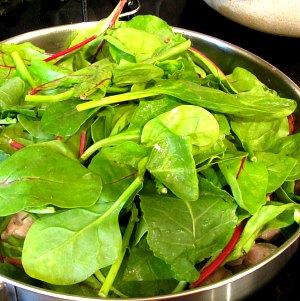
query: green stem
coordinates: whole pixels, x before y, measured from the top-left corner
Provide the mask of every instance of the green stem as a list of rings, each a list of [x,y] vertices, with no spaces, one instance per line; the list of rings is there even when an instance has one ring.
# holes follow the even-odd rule
[[[143,183],[143,177],[140,175],[139,174],[136,178],[126,189],[112,206],[99,218],[104,219],[111,214],[116,210],[123,207],[126,202],[138,189]]]
[[[76,106],[77,110],[81,111],[93,108],[98,107],[104,106],[121,102],[125,102],[130,100],[134,100],[147,97],[155,96],[159,93],[155,92],[138,91],[136,92],[131,92],[105,97],[100,100],[88,101],[80,104]]]
[[[12,52],[11,55],[13,60],[16,67],[16,69],[21,78],[29,83],[32,88],[36,86],[36,85],[27,68],[23,61],[18,52]]]
[[[191,41],[189,40],[187,40],[171,48],[164,52],[163,52],[157,56],[150,59],[146,61],[146,63],[151,64],[152,64],[158,61],[163,61],[171,58],[189,49],[191,45]]]
[[[25,96],[25,101],[36,102],[57,102],[66,100],[70,99],[73,95],[73,91],[74,90],[70,89],[66,91],[65,92],[53,95],[38,95],[40,94],[31,95],[29,94]]]
[[[133,230],[138,219],[137,216],[138,212],[135,206],[134,206],[131,211],[131,216],[127,226],[123,237],[122,250],[117,260],[111,267],[108,273],[99,293],[99,295],[106,298],[109,292],[112,288],[113,283],[117,275],[123,261],[127,248],[128,248],[130,239],[133,232]]]
[[[83,161],[87,160],[92,154],[101,148],[105,146],[112,146],[121,142],[128,141],[138,141],[140,138],[140,134],[134,133],[130,134],[122,133],[120,134],[105,138],[95,143],[85,150],[85,152],[81,155],[80,159]]]
[[[97,279],[98,279],[101,284],[103,284],[105,281],[105,277],[100,270],[99,270],[94,273],[94,274]],[[118,296],[122,298],[128,298],[128,296],[127,296],[118,290],[113,286],[111,287],[111,291],[112,291]]]
[[[173,289],[172,293],[178,293],[184,290],[185,290],[186,286],[187,286],[187,282],[185,281],[180,281],[177,286]]]

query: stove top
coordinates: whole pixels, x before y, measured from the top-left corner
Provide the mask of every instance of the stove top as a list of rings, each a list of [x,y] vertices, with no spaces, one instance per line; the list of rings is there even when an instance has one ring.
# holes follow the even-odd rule
[[[154,14],[166,20],[170,25],[196,31],[216,37],[246,49],[264,59],[283,72],[296,83],[300,86],[300,39],[272,35],[252,30],[229,20],[217,13],[204,2],[199,0],[140,0],[141,7],[137,14]],[[53,0],[49,1],[35,0],[16,0],[12,1],[0,1],[0,40],[5,39],[26,32],[47,27],[80,22],[84,20],[92,21],[101,19],[109,14],[118,2],[118,0],[88,0],[86,12],[82,6],[80,0]],[[287,301],[294,300],[297,293],[298,278],[300,267],[300,251],[298,251],[278,276],[274,278],[271,282],[247,299],[247,301],[261,300],[272,301]],[[13,3],[15,7],[11,11],[9,6],[2,5],[1,3]],[[133,5],[126,10],[137,7],[137,1],[129,1]]]

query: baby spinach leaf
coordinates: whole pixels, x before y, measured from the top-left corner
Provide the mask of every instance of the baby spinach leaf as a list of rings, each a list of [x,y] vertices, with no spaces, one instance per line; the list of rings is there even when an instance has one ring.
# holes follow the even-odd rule
[[[233,232],[236,222],[236,214],[235,216],[236,204],[225,202],[221,197],[207,195],[194,202],[189,202],[170,196],[160,197],[149,195],[141,195],[141,206],[145,220],[148,226],[148,233],[147,240],[150,247],[156,257],[160,258],[170,265],[175,274],[176,280],[193,281],[199,277],[198,272],[194,265],[213,254],[217,254],[225,246]]]
[[[148,297],[171,293],[178,283],[174,278],[174,273],[169,266],[162,260],[154,256],[153,252],[150,250],[144,237],[141,242],[136,246],[132,247],[129,252],[123,263],[123,267],[121,267],[122,273],[116,278],[115,284],[120,291],[127,295],[134,297]]]
[[[102,149],[102,153],[108,158],[113,161],[131,166],[137,169],[140,161],[149,154],[149,150],[142,145],[139,144],[131,141],[126,141],[118,145],[111,147]]]
[[[231,74],[227,75],[228,80],[235,89],[239,92],[246,92],[255,95],[264,95],[277,96],[277,92],[271,89],[270,89],[257,78],[254,74],[249,71],[245,69],[240,67],[236,67]]]
[[[119,209],[107,214],[112,203],[106,203],[104,204],[98,204],[89,208],[80,208],[72,209],[38,219],[31,227],[25,239],[22,258],[22,262],[26,273],[34,278],[42,280],[53,284],[68,285],[74,284],[83,281],[93,274],[97,270],[110,265],[115,262],[121,250],[122,244],[122,239],[119,227],[118,218]]]
[[[55,103],[50,105],[45,111],[40,122],[40,126],[43,131],[49,134],[57,136],[69,136],[75,134],[79,129],[96,111],[95,109],[79,112],[76,109],[76,105],[81,102],[77,100],[73,100],[71,101],[67,101]],[[68,122],[63,122],[63,120],[68,120]]]
[[[281,155],[287,155],[297,160],[298,161],[297,163],[291,172],[287,180],[292,181],[299,179],[300,179],[300,152],[299,148],[300,138],[300,134],[296,132],[296,134],[284,137],[278,139],[274,145],[273,149],[272,149],[274,153],[277,153]]]
[[[148,92],[156,92],[159,94],[166,94],[180,99],[186,102],[206,108],[217,112],[239,116],[239,117],[250,118],[254,120],[266,120],[276,118],[285,117],[291,114],[296,109],[296,102],[293,100],[284,98],[263,96],[258,97],[254,96],[244,96],[240,94],[233,95],[224,92],[220,90],[204,87],[189,81],[179,80],[169,80],[167,81],[159,81],[154,87],[144,90]]]
[[[234,198],[227,192],[219,187],[215,185],[210,181],[205,178],[201,177],[199,177],[199,199],[203,198],[201,197],[209,196],[214,197],[221,198],[225,201],[230,202],[234,202]]]
[[[113,78],[112,83],[119,86],[130,85],[140,83],[146,83],[153,79],[158,78],[162,78],[164,73],[162,69],[156,66],[148,64],[139,63],[121,62],[113,71]]]
[[[181,34],[175,34],[171,26],[166,22],[160,18],[156,16],[152,15],[147,15],[143,16],[136,16],[127,22],[120,23],[120,27],[127,28],[134,28],[157,36],[161,43],[171,43],[173,39],[179,40],[180,38],[183,42],[185,40],[182,36]]]
[[[26,117],[26,116],[19,114],[18,116],[18,120],[19,122],[28,133],[33,137],[37,139],[41,139],[46,140],[54,139],[54,135],[50,135],[41,130],[40,124],[41,126],[40,120]]]
[[[221,170],[231,189],[233,195],[236,201],[240,207],[246,210],[253,215],[262,206],[266,203],[266,196],[268,181],[268,172],[267,167],[263,164],[259,162],[253,162],[246,160],[242,159],[233,160],[224,162],[219,164]]]
[[[23,148],[1,163],[0,172],[0,215],[3,216],[15,213],[27,208],[40,207],[49,204],[63,208],[84,207],[93,205],[98,199],[102,190],[101,178],[88,170],[77,161],[69,158],[54,150],[46,145],[34,145],[32,146]]]
[[[129,165],[115,161],[110,158],[110,148],[108,148],[106,152],[104,148],[97,154],[93,157],[91,162],[88,168],[93,172],[101,176],[103,187],[99,200],[99,202],[110,202],[115,201],[117,197],[121,195],[130,184],[137,171],[136,169]]]
[[[286,117],[294,112],[297,105],[296,101],[291,99],[278,97],[262,96],[257,97],[252,95],[234,94],[230,94],[213,88],[202,86],[193,82],[185,80],[170,80],[160,80],[153,86],[142,91],[130,92],[103,98],[101,101],[92,101],[78,105],[76,109],[82,110],[114,103],[143,98],[152,96],[167,95],[175,97],[185,102],[195,105],[217,112],[236,116],[241,118],[250,119],[255,121]]]
[[[129,126],[129,130],[136,130],[141,131],[146,123],[157,116],[174,108],[182,104],[173,98],[167,96],[162,98],[148,101],[142,100],[140,101],[138,106],[133,115]]]
[[[248,252],[261,230],[266,224],[274,219],[285,211],[293,208],[294,204],[266,204],[259,209],[247,222],[244,229],[240,239],[232,252],[227,260],[230,261],[239,258],[244,252]]]
[[[190,138],[186,136],[179,136],[172,134],[164,135],[162,134],[157,142],[154,146],[151,153],[146,167],[149,171],[158,181],[162,183],[178,197],[187,200],[194,201],[198,199],[198,181],[195,163],[192,154],[192,150]]]
[[[149,143],[153,144],[154,142],[159,140],[159,136],[164,132],[166,128],[176,135],[185,135],[190,137],[192,144],[201,147],[208,147],[213,145],[217,140],[219,136],[219,124],[211,113],[200,107],[189,105],[181,105],[165,113],[159,115],[151,120],[144,126],[141,138],[141,143]]]
[[[258,152],[254,154],[258,162],[263,163],[267,167],[269,175],[268,180],[267,193],[270,193],[278,189],[286,180],[289,176],[291,172],[296,165],[298,161],[291,157],[273,153],[267,152]]]
[[[246,151],[254,152],[257,151],[272,151],[273,146],[277,143],[278,139],[288,136],[289,132],[289,127],[287,118],[282,118],[278,119],[256,122],[252,121],[243,121],[234,119],[230,121],[230,124],[233,132],[237,135]]]
[[[7,109],[11,109],[12,107],[16,107],[22,103],[22,100],[24,96],[25,90],[25,85],[24,81],[20,78],[19,77],[15,77],[8,80],[2,85],[1,84],[0,93],[0,110]]]
[[[118,28],[113,30],[110,35],[106,35],[105,38],[108,43],[112,45],[117,49],[121,49],[121,52],[127,53],[133,57],[136,62],[142,62],[150,58],[161,48],[162,44],[159,40],[155,35],[132,28]],[[116,61],[119,62],[121,58]]]

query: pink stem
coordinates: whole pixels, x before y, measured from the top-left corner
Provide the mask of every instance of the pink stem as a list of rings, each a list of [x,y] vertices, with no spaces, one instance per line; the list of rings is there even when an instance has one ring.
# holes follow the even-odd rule
[[[221,266],[221,265],[230,254],[234,248],[240,237],[242,233],[244,226],[243,224],[239,224],[241,225],[237,225],[232,236],[230,241],[229,242],[222,251],[217,258],[213,261],[200,272],[200,276],[197,281],[196,281],[191,284],[192,287],[196,287],[198,286],[210,276],[215,270]]]
[[[80,156],[81,157],[85,150],[86,140],[86,131],[83,131],[81,135],[80,144],[79,154]]]
[[[70,53],[76,50],[85,45],[94,40],[99,36],[97,35],[93,35],[85,40],[69,48],[59,52],[43,60],[46,62],[48,62],[55,59]]]
[[[238,179],[242,170],[243,170],[245,161],[246,161],[246,157],[243,157],[238,171],[236,177],[236,179]]]
[[[124,7],[127,2],[127,0],[121,0],[121,1],[118,8],[107,28],[112,28],[114,25],[119,16],[122,11]],[[94,62],[101,49],[102,49],[105,42],[103,39],[98,46],[95,55],[94,53],[93,62]]]
[[[10,139],[9,142],[10,146],[16,149],[17,150],[19,150],[25,147],[24,145],[14,140]]]

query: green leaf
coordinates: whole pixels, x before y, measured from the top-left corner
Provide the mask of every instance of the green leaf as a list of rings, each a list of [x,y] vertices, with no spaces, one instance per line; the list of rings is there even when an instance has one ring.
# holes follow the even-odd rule
[[[23,126],[24,130],[25,130],[32,135],[32,137],[39,139],[47,140],[54,139],[54,135],[50,135],[41,130],[40,124],[41,125],[40,121],[36,119],[26,117],[26,116],[19,114],[18,116],[18,120],[21,125]]]
[[[278,154],[275,154],[267,152],[259,152],[254,154],[258,162],[265,164],[268,170],[269,177],[268,178],[268,182],[267,193],[271,193],[280,187],[286,180],[289,176],[291,172],[296,165],[298,161],[291,157]]]
[[[121,62],[113,71],[113,83],[119,86],[134,85],[132,84],[146,83],[153,79],[158,78],[162,78],[164,73],[162,69],[156,66],[148,64],[139,63]]]
[[[184,38],[179,34],[175,34],[173,31],[172,27],[159,17],[152,15],[144,15],[142,16],[136,16],[127,22],[122,23],[121,22],[120,27],[129,28],[134,28],[157,36],[161,43],[171,43],[173,39],[178,39],[184,40]]]
[[[287,180],[292,181],[300,179],[300,152],[299,148],[300,138],[300,133],[295,133],[297,134],[290,135],[277,140],[273,147],[272,151],[281,155],[286,155],[291,157],[297,160],[297,163],[291,172]]]
[[[167,130],[171,131],[173,134],[183,136],[189,136],[193,145],[200,147],[210,147],[216,142],[219,136],[219,124],[212,114],[206,110],[200,107],[189,105],[181,105],[152,119],[144,126],[141,138],[141,143],[150,143],[152,144],[159,140],[159,136]]]
[[[42,117],[40,124],[41,129],[45,132],[57,136],[62,136],[60,137],[70,136],[76,133],[83,124],[95,113],[95,109],[79,112],[76,109],[76,105],[80,103],[77,99],[72,101],[65,101],[51,104],[45,111]],[[63,120],[68,120],[68,122],[63,122]]]
[[[268,172],[267,168],[264,164],[257,162],[252,162],[247,160],[243,161],[245,159],[240,159],[236,160],[228,161],[218,164],[231,189],[233,195],[236,201],[240,207],[244,209],[253,214],[262,206],[266,203],[266,196],[268,181]]]
[[[179,136],[172,134],[161,135],[152,150],[146,167],[149,171],[158,181],[162,183],[177,196],[185,200],[198,200],[198,180],[195,163],[192,154],[192,150],[190,138],[185,136]]]
[[[292,209],[295,204],[268,204],[261,207],[247,222],[244,229],[239,241],[238,242],[233,251],[227,260],[230,261],[239,258],[243,254],[248,252],[253,244],[258,235],[265,225],[277,217],[284,212]]]
[[[121,250],[122,244],[122,239],[119,227],[118,218],[119,210],[115,210],[109,214],[107,212],[111,206],[111,202],[97,205],[86,209],[80,208],[72,209],[49,216],[42,217],[32,225],[25,239],[22,258],[22,263],[27,274],[34,278],[54,284],[65,285],[71,285],[85,280],[97,270],[110,265],[115,262]]]
[[[245,69],[240,67],[236,67],[231,74],[227,75],[227,79],[231,84],[237,91],[252,94],[257,96],[260,95],[264,95],[277,96],[277,92],[274,92],[276,91],[270,89],[257,78],[254,74],[249,71]]]
[[[154,256],[153,252],[149,248],[144,238],[137,246],[130,249],[129,253],[125,259],[121,268],[122,271],[116,280],[115,284],[120,291],[129,296],[134,297],[147,297],[158,296],[158,295],[171,293],[178,283],[174,278],[174,273],[169,266],[162,260]]]
[[[110,35],[106,35],[105,38],[108,43],[112,45],[119,50],[130,55],[135,58],[135,62],[142,62],[150,58],[161,48],[162,44],[156,36],[152,34],[139,30],[132,28],[116,28]],[[119,62],[121,58],[116,61]]]
[[[99,202],[110,202],[115,201],[130,184],[132,180],[136,173],[136,169],[129,165],[122,163],[113,161],[110,156],[110,148],[108,148],[107,151],[101,151],[93,157],[91,162],[89,165],[89,169],[96,174],[102,177],[103,188],[100,197]]]
[[[170,264],[177,280],[194,281],[199,277],[199,273],[195,267],[195,264],[220,252],[228,242],[233,232],[237,219],[235,214],[236,204],[225,202],[222,198],[215,196],[203,196],[198,200],[194,202],[190,202],[171,197],[165,197],[149,195],[141,195],[141,206],[145,220],[148,225],[148,233],[147,240],[149,245],[155,256],[162,259],[168,264]]]
[[[27,208],[40,207],[49,204],[60,207],[67,208],[92,206],[98,199],[102,190],[101,178],[88,170],[77,161],[69,158],[50,147],[41,144],[23,148],[4,161],[0,165],[0,216],[12,214]]]
[[[20,78],[19,77],[15,77],[5,81],[5,82],[0,88],[0,107],[1,111],[4,109],[10,109],[13,107],[20,105],[24,96],[25,90],[25,85],[24,81]]]
[[[253,121],[242,121],[233,119],[230,123],[233,132],[237,135],[246,151],[254,152],[259,151],[272,151],[273,146],[277,143],[278,139],[288,136],[289,132],[289,127],[287,118],[283,118],[281,119],[276,119],[272,120],[255,122]]]

